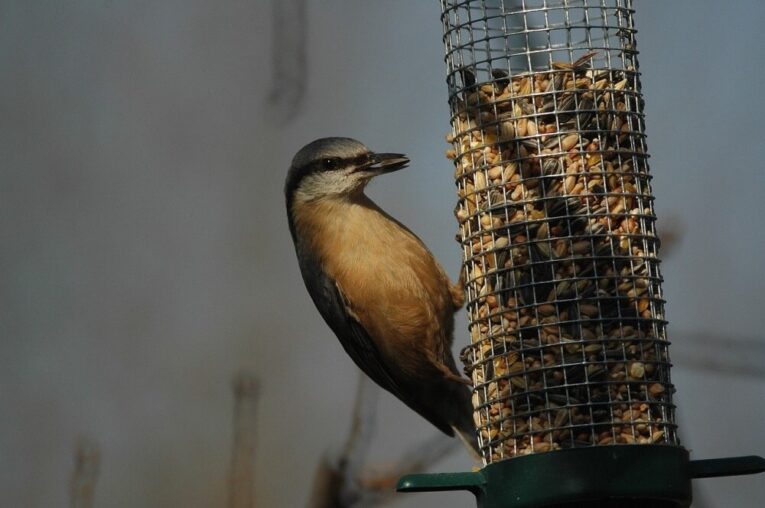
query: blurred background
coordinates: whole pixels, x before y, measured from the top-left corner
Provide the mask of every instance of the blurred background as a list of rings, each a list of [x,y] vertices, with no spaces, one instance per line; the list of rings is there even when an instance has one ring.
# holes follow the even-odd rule
[[[210,0],[37,2],[5,0],[0,1],[0,482],[0,505],[11,507],[66,506],[76,440],[83,436],[97,443],[102,457],[94,501],[97,508],[224,506],[232,442],[233,376],[243,370],[258,375],[255,481],[257,507],[305,506],[319,457],[342,446],[349,428],[358,372],[314,308],[303,286],[288,233],[281,186],[293,153],[314,138],[341,134],[358,138],[374,150],[406,152],[413,161],[409,170],[374,181],[368,194],[420,236],[455,278],[459,263],[452,164],[444,156],[449,123],[439,8],[436,2],[310,1],[282,1]],[[666,233],[663,272],[681,435],[694,458],[765,453],[765,338],[762,333],[765,233],[762,125],[765,105],[756,87],[765,80],[762,49],[765,2],[674,1],[636,3],[641,70],[660,234]],[[386,393],[381,395],[369,462],[384,466],[435,433],[428,424]],[[742,477],[694,482],[699,507],[756,507],[765,496],[762,479]],[[399,495],[396,507],[474,506],[468,493]],[[433,469],[458,472],[472,465],[460,448]],[[455,349],[467,343],[465,318],[459,315]]]

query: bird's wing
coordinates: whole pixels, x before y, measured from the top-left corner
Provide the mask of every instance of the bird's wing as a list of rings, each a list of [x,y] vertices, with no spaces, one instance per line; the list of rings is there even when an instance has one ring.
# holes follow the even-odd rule
[[[403,390],[393,377],[383,361],[379,351],[364,327],[360,324],[354,313],[349,307],[346,299],[336,282],[326,275],[311,255],[299,256],[301,263],[301,271],[309,293],[322,316],[341,342],[342,346],[358,367],[379,385],[401,400],[406,400]]]

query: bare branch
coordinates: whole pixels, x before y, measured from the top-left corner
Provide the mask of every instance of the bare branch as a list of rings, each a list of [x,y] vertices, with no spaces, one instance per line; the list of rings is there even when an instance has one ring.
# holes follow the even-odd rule
[[[359,480],[360,485],[364,493],[363,498],[365,502],[359,506],[369,507],[376,506],[389,502],[395,494],[395,486],[401,476],[408,474],[422,472],[455,451],[456,449],[461,448],[461,443],[457,440],[440,433],[434,435],[420,445],[406,453],[395,463],[384,470],[374,467],[368,468]]]
[[[320,461],[314,476],[312,490],[308,503],[308,508],[343,508],[349,506],[342,501],[341,496],[346,478],[336,462],[324,456]]]
[[[358,476],[360,475],[374,430],[377,401],[379,394],[379,388],[360,371],[350,428],[348,437],[339,456],[334,461],[326,456],[321,461],[314,478],[313,492],[309,502],[309,508],[338,508],[354,506],[359,497]]]
[[[314,477],[313,490],[307,508],[369,508],[387,503],[393,499],[395,485],[401,475],[416,472],[421,472],[459,447],[459,442],[439,433],[404,455],[397,461],[388,467],[365,467],[364,464],[375,426],[375,413],[379,388],[362,373],[359,381],[348,438],[339,457],[335,461],[323,456]]]
[[[340,459],[340,463],[345,476],[344,488],[351,490],[342,493],[342,497],[354,496],[356,489],[355,483],[361,473],[373,434],[375,429],[377,401],[379,396],[379,388],[364,374],[360,372],[352,419],[351,429]]]

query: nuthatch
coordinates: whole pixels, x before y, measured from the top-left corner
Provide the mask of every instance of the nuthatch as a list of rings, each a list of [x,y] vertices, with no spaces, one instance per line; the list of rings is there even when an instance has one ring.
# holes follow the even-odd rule
[[[452,284],[442,268],[419,238],[364,195],[364,188],[373,177],[405,168],[409,161],[403,154],[374,153],[355,139],[333,137],[316,140],[301,149],[295,156],[287,176],[285,188],[289,224],[304,282],[318,310],[352,359],[368,376],[450,437],[457,431],[459,437],[476,450],[469,381],[459,375],[451,353],[455,313],[465,301],[460,284]]]

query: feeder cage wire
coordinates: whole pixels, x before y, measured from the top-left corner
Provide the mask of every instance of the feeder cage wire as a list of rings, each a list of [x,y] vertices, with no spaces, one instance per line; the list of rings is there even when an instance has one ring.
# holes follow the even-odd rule
[[[629,0],[574,1],[470,2],[442,1],[451,114],[453,153],[459,197],[457,210],[464,263],[471,341],[461,356],[474,383],[475,422],[485,463],[551,450],[609,444],[678,444],[674,414],[655,224],[632,12]]]

